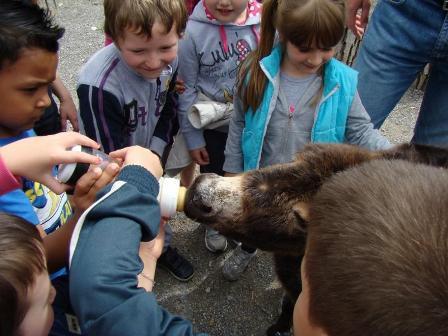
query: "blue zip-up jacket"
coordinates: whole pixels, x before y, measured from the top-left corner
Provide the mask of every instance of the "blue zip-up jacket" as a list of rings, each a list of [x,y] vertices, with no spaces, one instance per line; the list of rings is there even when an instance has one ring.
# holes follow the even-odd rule
[[[157,199],[159,188],[157,180],[143,167],[135,165],[124,167],[114,183],[107,187],[98,194],[99,200],[86,211],[77,223],[72,237],[70,249],[70,295],[73,308],[80,322],[83,334],[99,336],[104,335],[111,336],[136,335],[194,336],[191,322],[171,314],[159,305],[154,294],[137,287],[137,275],[143,270],[143,264],[139,256],[139,245],[142,240],[150,240],[156,237],[159,231],[160,211]]]
[[[314,122],[308,139],[302,138],[301,143],[312,142],[340,143],[347,142],[371,149],[389,148],[390,144],[378,131],[374,130],[369,118],[359,99],[356,88],[357,82],[357,72],[335,59],[325,63],[322,98],[315,109],[311,106],[303,106],[303,111],[313,118]],[[224,171],[235,173],[259,168],[266,139],[266,134],[273,111],[277,108],[277,99],[279,95],[279,75],[283,53],[281,45],[277,45],[270,54],[261,61],[260,65],[268,80],[263,97],[260,105],[255,113],[251,110],[244,112],[238,97],[235,100],[235,112],[230,123],[229,138],[226,148],[226,161],[224,165]],[[313,88],[308,94],[316,94],[322,80],[319,76],[312,84]],[[263,161],[281,163],[286,162],[280,157]],[[283,125],[270,125],[272,129]],[[304,138],[304,134],[296,135]],[[299,145],[296,150],[302,150]],[[281,155],[279,152],[273,155]],[[274,140],[271,136],[270,141]]]

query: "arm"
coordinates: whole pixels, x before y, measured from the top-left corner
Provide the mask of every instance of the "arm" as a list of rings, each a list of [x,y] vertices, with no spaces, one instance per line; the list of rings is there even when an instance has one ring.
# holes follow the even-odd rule
[[[370,118],[363,105],[357,92],[356,91],[347,120],[345,136],[347,141],[345,142],[356,145],[372,150],[377,150],[390,148],[392,146],[388,140],[381,134],[379,130],[373,128]]]
[[[137,146],[137,151],[132,150],[126,153],[125,166],[120,173],[116,182],[101,193],[102,198],[86,215],[79,232],[72,242],[74,250],[71,260],[70,280],[71,284],[70,293],[73,306],[84,331],[89,335],[193,335],[191,323],[172,315],[158,305],[155,296],[151,293],[137,287],[137,275],[141,272],[143,265],[138,255],[140,240],[149,240],[155,237],[159,229],[160,212],[157,200],[158,186],[156,178],[160,176],[162,171],[158,158],[149,151]],[[143,164],[136,166],[143,158],[150,161],[152,175]],[[138,154],[134,159],[128,159],[131,153]],[[118,156],[122,155],[123,151],[118,151]],[[112,192],[107,198],[107,192]]]
[[[158,121],[154,131],[152,141],[151,139],[150,149],[157,153],[161,158],[167,144],[171,144],[173,141],[175,135],[177,134],[179,127],[177,112],[178,95],[175,88],[176,84],[177,76],[177,70],[173,76],[168,89],[166,101],[164,107],[163,107]]]
[[[66,130],[66,126],[67,118],[73,126],[74,132],[79,130],[78,124],[76,107],[73,101],[72,97],[70,93],[63,83],[58,74],[51,86],[55,95],[57,96],[60,103],[59,110],[60,115],[61,119],[61,124],[62,130]]]
[[[100,89],[94,86],[90,86],[85,84],[80,84],[77,90],[77,94],[79,99],[79,107],[81,127],[81,132],[91,138],[95,140],[100,144],[102,149],[107,153],[119,148],[127,147],[128,132],[128,128],[123,109],[118,98],[110,92]]]
[[[99,158],[89,154],[80,152],[68,151],[67,149],[78,144],[94,148],[98,148],[98,144],[94,141],[76,132],[63,132],[55,135],[28,138],[17,141],[0,148],[0,154],[5,164],[14,175],[25,177],[33,181],[39,182],[45,185],[53,191],[60,194],[65,191],[70,187],[57,181],[53,175],[53,167],[58,164],[63,163],[81,162],[99,164]]]
[[[116,162],[108,165],[104,171],[97,167],[90,170],[78,180],[72,200],[74,208],[74,214],[70,220],[57,230],[46,236],[43,229],[39,224],[38,228],[43,238],[43,242],[46,254],[47,264],[50,273],[58,270],[67,265],[69,247],[69,243],[75,226],[80,216],[92,203],[98,191],[111,182],[118,172],[119,168]]]
[[[241,142],[243,132],[245,125],[245,119],[243,107],[242,102],[238,95],[234,95],[234,110],[230,120],[228,137],[225,150],[225,160],[223,168],[224,171],[230,173],[240,173],[244,171],[243,162],[243,156]]]
[[[356,35],[354,36],[360,37],[360,31],[364,29],[368,23],[370,7],[371,7],[371,0],[347,0],[346,5],[346,21],[347,27]],[[361,11],[361,16],[358,25],[357,23],[358,17],[357,19],[357,14],[360,9]]]

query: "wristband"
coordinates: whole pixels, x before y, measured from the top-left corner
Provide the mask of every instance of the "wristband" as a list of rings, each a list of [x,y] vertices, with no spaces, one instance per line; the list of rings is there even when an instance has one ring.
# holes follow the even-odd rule
[[[10,170],[6,166],[0,154],[0,181],[1,179],[0,188],[0,195],[2,195],[11,191],[17,189],[21,187],[21,179],[13,175]]]

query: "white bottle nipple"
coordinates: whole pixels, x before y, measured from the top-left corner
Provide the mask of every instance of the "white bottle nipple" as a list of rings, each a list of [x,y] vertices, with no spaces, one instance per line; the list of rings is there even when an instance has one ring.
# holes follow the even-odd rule
[[[159,193],[157,198],[160,204],[161,216],[167,218],[171,217],[178,211],[183,211],[183,206],[185,198],[186,188],[180,186],[180,180],[173,178],[167,178],[161,177],[159,181]]]

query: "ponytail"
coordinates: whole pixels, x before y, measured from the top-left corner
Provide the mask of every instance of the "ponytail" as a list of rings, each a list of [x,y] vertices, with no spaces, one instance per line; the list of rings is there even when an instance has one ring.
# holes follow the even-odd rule
[[[265,87],[267,83],[267,79],[259,64],[262,59],[271,53],[274,43],[276,31],[275,25],[278,6],[278,0],[264,0],[263,5],[261,22],[260,41],[258,48],[248,56],[241,66],[238,77],[238,88],[239,96],[243,103],[244,109],[246,110],[250,107],[255,112],[261,103]]]

